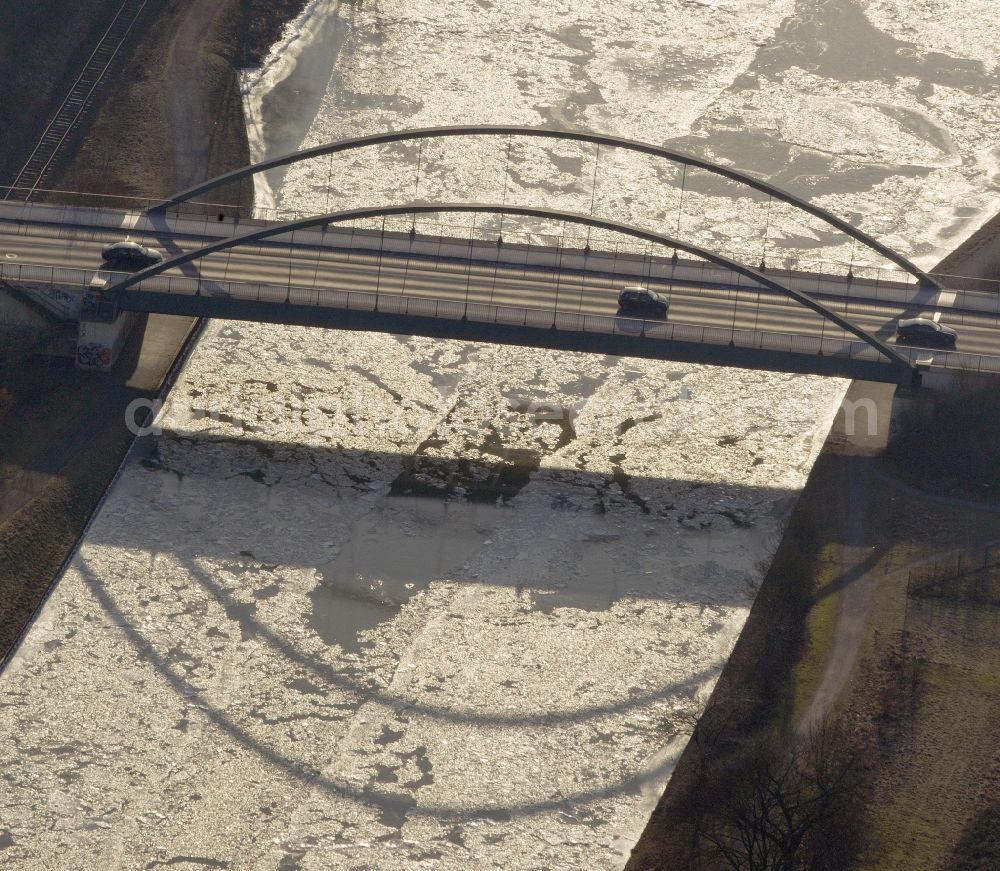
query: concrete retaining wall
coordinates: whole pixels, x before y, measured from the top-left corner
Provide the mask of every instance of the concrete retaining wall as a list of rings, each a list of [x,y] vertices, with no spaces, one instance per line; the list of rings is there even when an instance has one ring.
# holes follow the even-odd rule
[[[1000,214],[985,223],[981,228],[937,265],[933,272],[949,276],[947,284],[951,287],[985,291],[996,294],[1000,292]]]

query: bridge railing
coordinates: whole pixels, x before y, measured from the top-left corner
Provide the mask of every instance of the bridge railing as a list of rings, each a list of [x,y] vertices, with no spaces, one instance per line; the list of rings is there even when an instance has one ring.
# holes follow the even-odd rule
[[[668,341],[718,345],[873,361],[878,361],[882,355],[865,342],[847,339],[842,336],[826,337],[739,328],[720,327],[576,312],[533,307],[497,304],[380,292],[354,291],[260,283],[239,283],[189,277],[156,276],[126,293],[139,295],[146,291],[185,296],[196,295],[257,303],[281,304],[437,318],[590,333],[638,336]]]
[[[705,326],[671,321],[648,320],[547,309],[385,293],[337,290],[311,287],[219,281],[190,277],[159,276],[142,284],[136,294],[145,290],[186,295],[199,294],[253,302],[276,303],[460,320],[561,330],[636,336],[669,341],[731,346],[741,348],[874,361],[881,359],[879,353],[867,343],[839,336],[806,335],[764,330]],[[897,346],[897,350],[915,362],[928,360],[931,366],[971,372],[1000,373],[1000,357],[962,352],[940,352]]]
[[[80,318],[84,284],[92,274],[85,271],[71,268],[40,266],[0,260],[0,281],[10,282],[20,287],[57,316],[69,320],[75,320]]]
[[[740,347],[871,360],[879,360],[879,355],[871,346],[859,341],[756,330],[737,329],[579,313],[551,309],[470,302],[460,300],[260,283],[243,283],[189,276],[157,276],[142,283],[136,293],[148,291],[185,296],[201,295],[264,303],[280,303],[451,319],[543,328],[625,335],[638,335],[665,340]],[[0,276],[22,283],[47,283],[61,287],[79,287],[80,299],[89,288],[94,271],[0,262]]]
[[[173,276],[159,275],[142,282],[140,289],[171,294],[216,296],[265,303],[291,303],[303,305],[460,319],[515,325],[610,333],[645,333],[647,337],[712,344],[733,344],[742,347],[873,360],[881,358],[877,351],[865,342],[798,334],[700,326],[675,322],[645,321],[610,316],[577,314],[563,310],[488,304],[383,292],[378,293],[209,279],[192,276]],[[769,302],[794,307],[794,302],[781,297]],[[736,296],[733,290],[724,293],[731,300]]]
[[[627,335],[644,335],[648,338],[807,354],[816,354],[862,360],[879,360],[879,354],[866,343],[833,337],[705,326],[667,321],[650,321],[606,315],[583,314],[559,310],[468,302],[460,300],[294,286],[232,282],[185,276],[158,276],[143,283],[140,290],[187,296],[196,294],[248,301],[295,304],[441,318],[513,325]],[[53,289],[48,296],[53,307],[62,307],[66,316],[79,317],[81,301],[95,275],[93,270],[36,265],[0,260],[0,278],[23,286],[48,285]],[[914,362],[928,360],[933,368],[1000,374],[1000,357],[953,351],[932,351],[896,346],[898,350]],[[873,304],[851,304],[851,312]]]
[[[915,363],[922,363],[932,368],[941,368],[973,373],[992,374],[1000,374],[1000,356],[985,355],[935,349],[926,349],[907,347],[898,347],[899,351]]]
[[[471,244],[454,239],[454,251],[443,248],[439,241],[416,237],[415,242],[403,233],[395,240],[365,231],[351,232],[345,230],[333,248],[352,262],[384,260],[387,265],[432,259],[441,268],[471,261],[502,270],[518,270],[549,276],[554,271],[566,274],[638,280],[657,290],[669,290],[673,285],[699,288],[698,293],[712,293],[714,287],[730,295],[761,293],[772,304],[797,304],[782,296],[753,284],[734,286],[732,273],[701,261],[681,260],[675,267],[668,257],[656,257],[646,262],[613,252],[593,251],[585,258],[582,251],[564,250],[558,259],[545,254],[542,248],[505,244],[501,253],[494,243],[480,242]],[[767,273],[785,285],[817,297],[835,297],[844,303],[831,303],[832,307],[847,314],[879,313],[877,307],[888,304],[908,309],[933,310],[938,309],[938,292],[925,290],[893,280],[871,282],[857,278],[850,284],[845,283],[843,275],[768,269]],[[958,290],[954,305],[949,305],[946,320],[960,324],[966,321],[965,311],[1000,317],[1000,295]],[[296,233],[295,244],[310,245],[310,231]],[[249,247],[248,251],[267,252],[273,243]],[[327,241],[339,234],[330,230],[326,235]],[[171,277],[180,282],[179,289],[183,289],[183,278]],[[384,254],[378,250],[379,243],[385,246]],[[320,231],[311,233],[318,240]]]
[[[296,247],[317,246],[351,257],[381,257],[449,262],[479,261],[501,267],[621,275],[651,284],[699,284],[733,287],[733,274],[701,261],[681,259],[674,264],[667,251],[631,238],[603,239],[591,249],[584,248],[591,240],[586,234],[564,234],[558,247],[553,241],[505,228],[503,248],[496,246],[496,235],[468,223],[438,221],[430,224],[405,218],[393,218],[384,229],[367,219],[294,234]],[[817,297],[849,299],[851,306],[874,302],[932,309],[939,306],[938,292],[916,287],[899,269],[847,263],[821,258],[781,259],[770,257],[765,272],[785,285]],[[211,213],[181,214],[152,219],[138,210],[127,213],[94,207],[0,203],[0,219],[48,223],[63,226],[86,225],[121,232],[153,235],[175,233],[221,238],[271,223],[257,218],[242,218],[237,224],[232,213],[223,212],[224,222]],[[1000,315],[1000,283],[981,281],[974,288],[962,277],[952,277],[957,284],[954,305],[945,300],[943,307]],[[288,237],[274,237],[264,247],[274,249],[291,243]],[[747,282],[740,292],[757,292],[761,289]],[[949,319],[963,322],[961,313],[949,314]],[[949,277],[940,276],[947,287]]]

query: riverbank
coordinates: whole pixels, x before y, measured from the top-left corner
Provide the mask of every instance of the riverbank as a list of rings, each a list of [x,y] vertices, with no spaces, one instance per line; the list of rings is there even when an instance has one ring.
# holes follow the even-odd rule
[[[163,198],[189,184],[250,162],[238,73],[238,68],[261,63],[287,22],[296,16],[307,0],[279,0],[270,4],[262,0],[198,0],[181,8],[171,7],[148,33],[123,74],[112,99],[107,100],[96,117],[86,141],[59,178],[58,187],[63,190],[144,198]],[[254,193],[249,185],[217,192],[222,201],[252,207]]]
[[[1000,213],[988,221],[963,243],[937,265],[933,271],[944,278],[945,285],[950,288],[964,288],[992,292],[1000,292]]]
[[[137,328],[116,372],[98,375],[74,371],[71,360],[33,359],[0,370],[0,385],[5,397],[0,457],[0,485],[4,490],[0,528],[0,659],[4,661],[61,570],[134,439],[125,425],[125,409],[133,399],[156,397],[171,367],[191,342],[195,320],[154,315]],[[266,4],[261,0],[234,0],[164,10],[139,45],[97,116],[79,152],[62,171],[54,185],[60,189],[117,196],[163,197],[176,189],[183,178],[204,177],[247,163],[248,153],[234,65],[261,59],[287,20],[298,12],[303,0]],[[84,43],[94,29],[75,29],[76,13],[65,19],[66,28],[53,36],[48,51],[74,58],[89,50]],[[165,125],[171,91],[197,97],[204,109]],[[194,54],[177,56],[176,37],[184,24],[188,35],[197,28],[202,38]],[[39,122],[30,91],[21,94],[25,136],[32,135]],[[68,66],[51,87],[55,101],[76,71]],[[19,107],[15,92],[3,109],[16,118]],[[181,147],[184,141],[208,142],[206,149]],[[29,56],[46,57],[42,48]]]
[[[975,486],[984,472],[970,446],[995,438],[997,403],[974,384],[943,401],[964,432],[958,441],[941,436],[938,418],[913,399],[897,401],[896,434],[887,452],[861,450],[833,434],[816,465],[746,626],[696,732],[628,865],[629,871],[697,867],[717,854],[721,832],[731,837],[738,822],[718,797],[720,775],[730,795],[754,784],[740,780],[741,763],[769,740],[787,746],[833,724],[851,737],[834,761],[848,766],[854,782],[853,813],[836,843],[851,846],[850,854],[827,867],[859,871],[993,867],[1000,862],[1000,847],[993,828],[999,812],[994,785],[1000,780],[1000,661],[996,654],[1000,630],[1000,571],[995,564],[1000,535],[1000,503]],[[919,444],[921,466],[948,470],[945,478],[916,477],[903,448]]]
[[[866,474],[867,457],[854,456],[841,445],[845,417],[841,412],[797,502],[780,545],[762,583],[745,626],[666,789],[627,865],[627,871],[657,871],[661,869],[705,867],[712,849],[703,836],[721,803],[718,793],[720,777],[731,776],[764,737],[778,732],[790,739],[795,732],[797,667],[808,658],[813,641],[810,617],[824,602],[821,583],[840,558],[839,550],[847,537],[843,521],[852,511],[853,484]]]

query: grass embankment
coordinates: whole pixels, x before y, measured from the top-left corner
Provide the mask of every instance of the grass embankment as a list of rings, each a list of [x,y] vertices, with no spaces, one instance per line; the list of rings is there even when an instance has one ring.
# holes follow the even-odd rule
[[[902,431],[886,453],[884,471],[903,483],[880,495],[886,547],[878,567],[886,576],[873,603],[865,645],[865,661],[856,671],[847,704],[869,710],[890,736],[873,779],[877,793],[868,822],[868,846],[857,868],[874,871],[921,869],[1000,869],[1000,680],[1000,565],[982,569],[984,561],[1000,562],[1000,450],[1000,403],[993,388],[960,387],[918,407],[902,419]],[[892,674],[898,692],[875,704],[865,686],[868,675],[877,669]],[[925,487],[926,497],[917,496],[912,487]]]
[[[830,707],[852,737],[845,752],[856,754],[852,772],[859,777],[851,826],[859,840],[832,862],[807,861],[794,867],[851,869],[855,871],[916,871],[1000,868],[1000,566],[980,570],[991,542],[990,561],[1000,563],[1000,502],[969,501],[1000,468],[1000,454],[994,446],[1000,432],[1000,402],[988,391],[968,390],[938,397],[933,408],[922,397],[915,412],[900,419],[900,432],[884,456],[869,459],[839,454],[832,444],[817,462],[743,632],[705,713],[629,866],[629,870],[748,867],[779,868],[781,864],[727,864],[709,841],[718,838],[721,814],[730,835],[746,822],[739,809],[724,807],[728,794],[763,801],[764,791],[747,791],[742,772],[763,739],[793,745],[801,730],[801,720],[824,673],[837,629],[844,581],[841,565],[844,511],[863,511],[865,575],[846,578],[846,585],[869,579],[872,591],[855,664],[843,691]],[[864,504],[851,504],[851,476],[870,475]]]
[[[25,365],[0,371],[0,379],[7,394],[14,397],[0,423],[0,476],[8,495],[23,496],[21,508],[0,522],[0,657],[4,656],[41,600],[94,509],[132,440],[121,414],[104,414],[108,405],[115,409],[143,392],[99,382],[106,378],[74,370],[70,359],[47,365]],[[100,394],[109,401],[94,408],[94,399]]]
[[[812,578],[811,584],[812,590],[811,603],[805,618],[804,642],[798,659],[790,676],[788,723],[798,722],[804,716],[819,685],[825,669],[828,652],[835,636],[839,612],[840,598],[836,590],[841,571],[840,546],[836,543],[816,543],[818,546],[811,566]]]
[[[749,618],[666,791],[628,865],[629,871],[726,867],[705,836],[718,837],[720,793],[737,794],[736,773],[751,763],[756,765],[762,743],[769,747],[793,734],[800,693],[794,679],[797,664],[807,659],[816,641],[808,634],[812,608],[825,615],[836,608],[836,595],[816,596],[829,577],[832,555],[829,543],[838,541],[837,528],[845,488],[841,486],[855,459],[827,451],[818,458],[754,603]]]

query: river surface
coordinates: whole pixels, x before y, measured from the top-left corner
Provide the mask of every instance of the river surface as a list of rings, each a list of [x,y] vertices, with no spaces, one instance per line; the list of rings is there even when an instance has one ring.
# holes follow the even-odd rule
[[[369,334],[218,322],[209,325],[175,385],[158,434],[140,440],[31,634],[2,678],[0,864],[28,868],[480,869],[621,869],[743,627],[754,593],[847,386],[839,380]],[[248,76],[248,110],[258,155],[396,127],[472,122],[571,124],[678,147],[737,164],[830,206],[929,266],[996,210],[997,48],[987,3],[817,2],[526,2],[383,0],[343,5],[316,0],[261,73]],[[413,196],[506,196],[673,227],[742,255],[836,261],[864,255],[778,209],[764,237],[761,201],[730,201],[706,179],[678,179],[675,170],[617,155],[517,142],[510,149],[468,141],[429,146],[416,177],[410,148],[292,168],[258,190],[260,206],[290,213]],[[563,228],[516,225],[502,231],[550,238]]]

